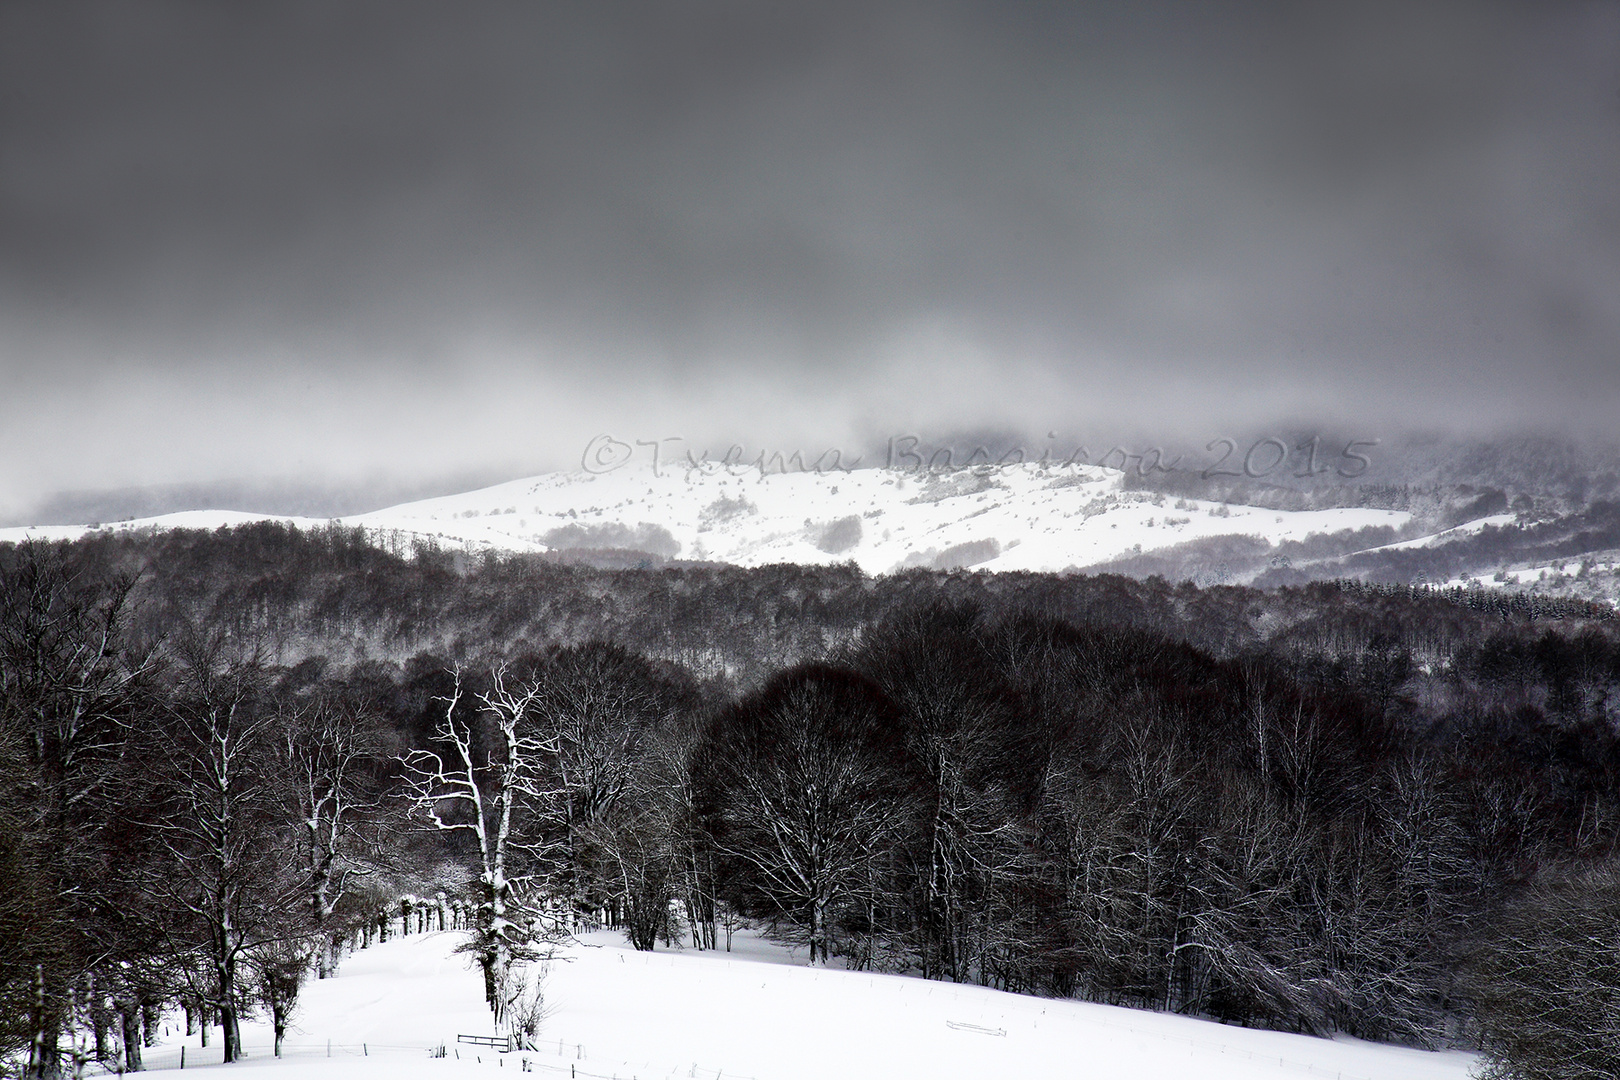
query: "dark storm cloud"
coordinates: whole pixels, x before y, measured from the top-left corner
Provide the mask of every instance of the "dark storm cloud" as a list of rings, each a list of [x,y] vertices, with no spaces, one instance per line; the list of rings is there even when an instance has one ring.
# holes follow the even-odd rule
[[[592,431],[838,440],[887,426],[1216,425],[1310,416],[1369,424],[1606,421],[1620,383],[1620,12],[1613,4],[1117,5],[390,4],[25,4],[0,7],[0,358],[9,392],[0,406],[1,501],[46,488],[257,473],[565,465]]]

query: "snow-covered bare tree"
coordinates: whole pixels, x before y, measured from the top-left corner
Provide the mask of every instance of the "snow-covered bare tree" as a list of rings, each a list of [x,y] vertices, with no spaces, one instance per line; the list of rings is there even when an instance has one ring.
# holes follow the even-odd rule
[[[330,975],[345,928],[332,926],[333,918],[355,879],[371,875],[382,857],[389,837],[389,817],[384,808],[385,798],[373,780],[372,766],[386,752],[377,721],[362,710],[330,697],[317,696],[312,699],[283,704],[277,751],[286,786],[289,819],[296,822],[294,842],[306,883],[310,928],[326,941],[315,966],[321,979]]]
[[[255,655],[241,656],[220,637],[197,633],[178,643],[181,680],[172,709],[145,730],[144,760],[149,763],[146,796],[156,807],[152,825],[164,853],[147,884],[173,955],[200,953],[209,957],[210,981],[194,989],[219,1016],[225,1062],[241,1056],[240,1020],[248,999],[240,968],[247,955],[272,943],[308,933],[301,878],[295,871],[284,812],[285,786],[276,759],[280,717],[266,704],[263,668]]]
[[[255,995],[270,1015],[274,1039],[273,1052],[275,1057],[282,1057],[284,1038],[304,982],[318,955],[325,951],[324,941],[313,936],[303,939],[292,938],[270,942],[254,950],[249,956],[249,964],[252,970]]]
[[[869,915],[873,889],[882,887],[881,864],[906,826],[907,800],[914,796],[914,779],[891,705],[876,684],[857,674],[829,667],[805,666],[780,675],[759,692],[719,718],[699,753],[710,790],[706,798],[710,827],[718,846],[739,870],[738,885],[801,929],[812,964],[826,964],[833,952],[841,920]]]
[[[403,760],[413,806],[439,831],[472,833],[477,849],[480,894],[471,948],[482,967],[487,1003],[500,1019],[508,973],[514,960],[531,955],[526,903],[529,878],[518,867],[543,859],[549,844],[526,830],[529,818],[562,796],[551,784],[557,750],[556,737],[540,734],[532,716],[542,692],[537,682],[513,677],[504,664],[490,673],[489,688],[476,694],[478,708],[468,707],[462,671],[454,669],[452,691],[441,700],[444,712],[434,731],[435,748],[414,750]]]

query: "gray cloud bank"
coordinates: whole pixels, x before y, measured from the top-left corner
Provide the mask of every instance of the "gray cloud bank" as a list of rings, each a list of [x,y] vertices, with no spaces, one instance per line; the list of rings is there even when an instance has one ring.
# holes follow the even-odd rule
[[[570,466],[590,435],[832,446],[918,428],[1076,432],[1107,423],[1183,439],[1286,418],[1355,425],[1566,426],[1612,431],[1620,395],[1620,13],[1614,4],[417,4],[391,3],[11,3],[0,13],[0,511],[63,489],[258,477],[416,476]]]

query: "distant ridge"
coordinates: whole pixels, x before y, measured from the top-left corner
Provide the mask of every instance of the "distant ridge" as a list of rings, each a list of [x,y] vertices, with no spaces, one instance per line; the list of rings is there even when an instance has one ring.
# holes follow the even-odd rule
[[[545,474],[355,515],[328,518],[222,509],[189,511],[122,521],[0,529],[0,542],[28,539],[71,540],[96,530],[213,529],[273,519],[301,529],[337,526],[361,528],[376,545],[409,557],[418,548],[529,554],[606,566],[647,567],[682,561],[740,565],[854,563],[871,575],[911,569],[1053,572],[1076,570],[1219,584],[1280,585],[1332,578],[1509,588],[1609,600],[1620,594],[1620,508],[1610,515],[1604,503],[1558,518],[1507,511],[1497,501],[1468,503],[1477,514],[1458,524],[1453,507],[1428,515],[1361,505],[1289,510],[1182,497],[1141,487],[1131,472],[1093,466],[1027,463],[939,472],[876,469],[777,472],[706,462],[691,466]]]

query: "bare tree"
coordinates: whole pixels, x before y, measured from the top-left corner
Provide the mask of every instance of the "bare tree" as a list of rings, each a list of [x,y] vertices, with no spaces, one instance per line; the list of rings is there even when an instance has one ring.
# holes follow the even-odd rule
[[[1481,943],[1472,966],[1471,985],[1485,1067],[1480,1074],[1493,1080],[1595,1080],[1620,1074],[1620,872],[1613,863],[1584,868],[1559,868],[1497,906],[1487,940]]]
[[[670,938],[681,929],[671,917],[671,904],[682,890],[687,865],[679,780],[658,766],[670,764],[669,756],[648,756],[638,764],[635,784],[625,790],[581,834],[599,860],[604,886],[611,886],[617,919],[636,950],[651,951],[659,937]]]
[[[919,779],[917,833],[908,850],[915,893],[914,947],[925,977],[989,980],[992,967],[1005,966],[1008,936],[1017,932],[1017,904],[1007,902],[1020,881],[1034,868],[1025,851],[1026,822],[1008,780],[1040,756],[1035,747],[1018,741],[1014,695],[991,663],[975,629],[976,608],[940,608],[898,619],[863,643],[854,661],[881,684],[899,710]]]
[[[453,670],[453,686],[434,734],[438,750],[417,749],[403,759],[413,806],[441,832],[470,832],[476,841],[480,894],[472,948],[483,970],[487,1002],[500,1020],[508,971],[515,959],[527,956],[530,931],[524,918],[526,879],[513,876],[520,858],[536,859],[550,846],[524,831],[525,818],[535,813],[537,806],[560,798],[547,781],[558,748],[556,737],[539,735],[531,718],[542,691],[534,681],[513,680],[504,664],[491,674],[490,689],[477,695],[480,709],[462,708],[463,680],[460,668]]]
[[[211,980],[201,990],[219,1015],[225,1062],[242,1055],[239,1022],[248,998],[239,973],[246,954],[272,943],[307,933],[308,922],[298,917],[302,889],[289,859],[282,782],[274,761],[280,718],[264,704],[263,672],[255,656],[232,656],[224,640],[197,636],[181,643],[183,683],[173,709],[147,732],[149,743],[145,757],[157,775],[151,793],[161,807],[153,823],[166,857],[148,885],[163,917],[172,952],[179,955],[198,950],[209,957]]]
[[[627,869],[632,875],[651,870],[646,843],[623,834],[632,818],[642,830],[654,824],[646,805],[628,808],[622,805],[634,787],[638,803],[658,796],[647,788],[651,779],[647,742],[690,705],[690,690],[674,683],[646,659],[608,642],[592,642],[558,651],[549,657],[537,677],[542,693],[531,719],[555,747],[556,778],[562,794],[562,820],[552,824],[565,836],[567,861],[563,871],[574,913],[631,902],[623,891]],[[628,852],[638,848],[637,871],[614,859],[615,848]]]
[[[881,876],[873,872],[903,829],[907,755],[889,704],[876,684],[848,671],[810,666],[785,673],[720,720],[701,752],[711,785],[711,825],[720,849],[745,871],[746,886],[803,930],[811,964],[825,964],[832,957],[838,919],[868,912],[867,896]]]
[[[277,760],[286,782],[289,818],[296,822],[294,842],[305,878],[311,930],[325,939],[316,966],[320,979],[330,976],[344,932],[331,924],[354,879],[372,874],[382,857],[389,830],[383,795],[371,787],[367,766],[379,759],[384,750],[376,724],[368,715],[324,696],[283,707]]]
[[[325,951],[323,942],[313,937],[304,939],[287,939],[266,943],[249,954],[249,963],[253,971],[257,997],[270,1014],[274,1038],[274,1056],[282,1057],[285,1034],[305,979],[318,954]]]

